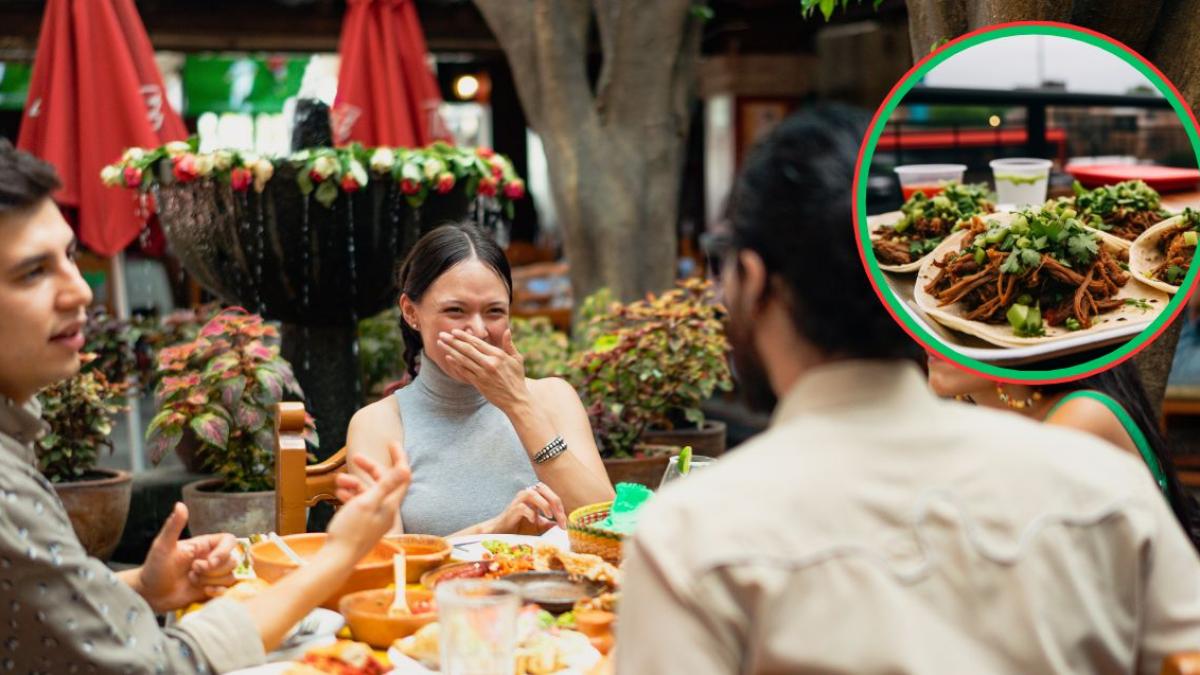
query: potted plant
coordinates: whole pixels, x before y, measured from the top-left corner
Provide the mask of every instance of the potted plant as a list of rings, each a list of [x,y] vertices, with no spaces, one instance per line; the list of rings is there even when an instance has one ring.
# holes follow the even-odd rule
[[[513,317],[510,322],[513,343],[518,352],[524,356],[525,373],[529,378],[561,377],[566,374],[570,355],[570,347],[567,335],[555,329],[550,320],[542,315],[529,318]]]
[[[599,448],[613,477],[614,472],[647,464],[644,483],[656,488],[670,448],[690,444],[699,455],[718,456],[725,450],[725,425],[705,418],[699,406],[717,390],[729,391],[733,386],[727,359],[729,349],[722,322],[724,310],[715,300],[710,282],[689,278],[667,293],[626,304],[612,302],[580,328],[592,346],[572,356],[568,372],[587,406]]]
[[[132,491],[132,477],[128,472],[96,467],[102,448],[112,451],[111,435],[114,416],[124,409],[120,402],[126,396],[127,384],[110,382],[100,369],[91,368],[45,389],[39,395],[43,417],[52,429],[35,443],[35,451],[39,469],[53,485],[67,512],[78,538],[90,555],[107,561],[120,541],[129,511]],[[84,362],[94,362],[96,355],[86,354]]]
[[[116,384],[130,383],[122,392],[136,396],[140,382],[141,372],[138,367],[138,358],[136,348],[141,336],[141,325],[134,322],[125,320],[109,315],[103,307],[96,307],[89,310],[85,332],[86,340],[83,351],[96,357],[83,366],[83,370],[98,370],[103,372],[108,382]]]
[[[185,485],[182,494],[190,512],[190,528],[193,534],[226,531],[242,536],[272,530],[275,522],[274,469],[275,460],[272,409],[288,393],[300,398],[304,397],[289,364],[279,355],[278,331],[259,316],[236,307],[222,311],[204,325],[195,340],[160,350],[157,363],[164,374],[156,389],[158,412],[147,427],[147,441],[152,461],[158,463],[168,451],[192,441],[200,468],[219,476]],[[312,417],[308,417],[308,439],[314,447],[317,442]]]
[[[405,368],[403,339],[400,327],[401,317],[399,307],[393,307],[358,322],[358,335],[360,368],[365,390],[373,400],[380,397],[393,383],[406,380],[407,376]]]

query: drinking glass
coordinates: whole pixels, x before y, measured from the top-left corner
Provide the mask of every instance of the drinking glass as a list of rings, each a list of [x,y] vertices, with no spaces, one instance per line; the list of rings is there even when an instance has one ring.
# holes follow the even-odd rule
[[[672,481],[686,476],[680,472],[679,465],[679,456],[672,456],[669,461],[660,484],[660,488]],[[689,472],[687,475],[710,466],[716,462],[716,458],[698,455],[692,455],[690,463]]]
[[[446,675],[463,675],[508,674],[514,672],[517,640],[517,618],[521,603],[517,586],[506,581],[471,579],[459,579],[441,582],[435,587],[440,627],[441,672]]]
[[[998,203],[1017,208],[1040,205],[1046,201],[1049,171],[1053,163],[1049,160],[1037,158],[1008,158],[990,161],[990,165],[993,170]]]

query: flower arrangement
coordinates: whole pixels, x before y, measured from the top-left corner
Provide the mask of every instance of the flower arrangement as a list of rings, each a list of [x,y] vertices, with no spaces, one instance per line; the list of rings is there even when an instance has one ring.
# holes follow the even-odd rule
[[[304,397],[290,366],[279,354],[278,331],[259,317],[238,308],[226,309],[207,322],[193,341],[160,350],[157,363],[164,376],[155,390],[159,410],[145,432],[152,461],[157,463],[183,440],[186,429],[191,432],[199,443],[203,469],[219,474],[224,480],[223,490],[230,493],[273,489],[274,472],[272,408],[288,394]],[[307,439],[314,446],[318,443],[312,416],[307,417]]]
[[[103,447],[112,452],[111,436],[114,416],[125,410],[121,402],[126,395],[127,384],[119,382],[110,382],[101,368],[90,368],[46,388],[38,394],[43,418],[52,430],[40,438],[35,445],[38,468],[53,484],[85,479],[95,467]],[[83,359],[86,365],[95,361],[97,355],[84,353]]]
[[[704,417],[699,405],[717,390],[729,391],[733,384],[727,358],[729,347],[723,327],[724,308],[716,303],[711,283],[696,279],[682,280],[674,290],[628,304],[611,302],[606,312],[593,307],[598,313],[581,330],[595,340],[590,347],[572,356],[566,372],[587,407],[602,457],[629,457],[643,431],[651,427],[671,429],[684,424],[703,424]]]
[[[215,180],[228,185],[236,192],[263,192],[282,164],[287,163],[296,168],[296,179],[302,194],[311,194],[324,206],[331,207],[340,195],[356,193],[374,180],[394,181],[411,206],[418,207],[432,194],[446,194],[461,183],[470,197],[494,198],[511,214],[513,201],[525,197],[525,186],[507,158],[486,147],[465,150],[439,141],[424,148],[367,148],[357,144],[337,148],[323,147],[300,150],[287,157],[268,158],[252,153],[225,149],[204,153],[198,152],[196,138],[186,141],[174,141],[157,148],[128,148],[117,162],[103,168],[100,175],[104,185],[145,191],[161,179],[154,167],[161,161],[170,161],[172,179],[184,183],[200,180]]]

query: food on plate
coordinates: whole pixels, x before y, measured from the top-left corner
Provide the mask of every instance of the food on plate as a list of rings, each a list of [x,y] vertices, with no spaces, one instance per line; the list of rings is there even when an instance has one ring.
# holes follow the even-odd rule
[[[620,593],[613,593],[605,593],[595,597],[583,599],[577,602],[573,610],[576,613],[587,611],[593,611],[615,613],[620,597]]]
[[[908,266],[931,253],[953,231],[959,222],[976,215],[990,213],[995,210],[986,185],[952,183],[947,184],[941,193],[931,197],[922,192],[917,192],[902,205],[900,218],[892,223],[881,225],[872,232],[872,247],[881,264],[892,266]]]
[[[308,675],[314,672],[335,675],[381,675],[389,669],[377,659],[370,647],[364,643],[345,640],[340,640],[331,645],[314,648],[306,653],[299,664],[286,671],[284,675]]]
[[[534,553],[534,570],[539,571],[549,571],[562,570],[571,575],[602,582],[611,587],[617,587],[620,583],[620,573],[617,567],[597,555],[568,552],[552,546],[539,546]]]
[[[1131,278],[1116,255],[1078,221],[1070,210],[1029,209],[1006,218],[972,218],[957,246],[941,255],[936,253],[916,283],[941,308],[954,305],[959,320],[1009,327],[1007,333],[1018,338],[1043,338],[1051,326],[1070,332],[1089,328],[1099,316],[1127,307],[1129,299],[1117,296]]]
[[[1073,185],[1075,200],[1064,202],[1078,212],[1085,225],[1098,229],[1130,243],[1152,226],[1169,216],[1168,212],[1161,208],[1159,194],[1142,181],[1134,180],[1088,190],[1077,181]]]
[[[505,576],[516,573],[534,570],[534,552],[531,546],[524,544],[510,544],[497,540],[485,540],[481,544],[485,550],[485,560],[492,560],[495,564],[489,568],[498,576]]]
[[[1200,231],[1200,212],[1187,208],[1182,214],[1162,222],[1148,230],[1134,242],[1130,252],[1130,262],[1131,270],[1139,280],[1170,293],[1176,292],[1186,276],[1196,252]]]
[[[488,540],[482,543],[488,552],[486,560],[463,563],[455,563],[430,572],[422,578],[422,583],[430,587],[449,579],[473,578],[495,579],[522,572],[533,571],[566,571],[569,575],[598,581],[612,587],[619,586],[619,570],[599,556],[565,551],[553,546],[510,545],[496,540]]]
[[[529,605],[521,610],[517,625],[518,638],[515,673],[519,675],[538,675],[554,673],[569,669],[581,669],[589,667],[598,660],[599,654],[592,646],[587,636],[576,631],[557,628],[553,616],[534,605]],[[437,669],[440,664],[440,627],[438,623],[431,623],[410,636],[396,641],[392,647],[430,669]]]

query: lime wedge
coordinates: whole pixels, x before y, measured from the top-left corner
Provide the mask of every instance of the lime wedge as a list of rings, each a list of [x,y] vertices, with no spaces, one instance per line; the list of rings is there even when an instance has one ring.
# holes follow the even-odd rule
[[[678,467],[681,475],[686,475],[690,469],[690,463],[692,454],[692,450],[691,446],[684,446],[678,456]]]

